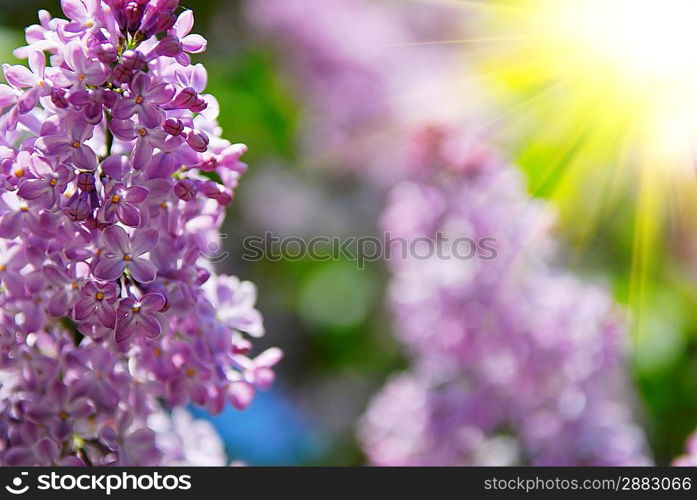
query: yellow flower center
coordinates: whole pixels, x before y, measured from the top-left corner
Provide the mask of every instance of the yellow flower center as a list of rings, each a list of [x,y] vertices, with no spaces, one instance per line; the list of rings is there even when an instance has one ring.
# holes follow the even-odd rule
[[[100,301],[103,300],[104,296],[105,295],[101,292],[97,292],[95,296],[96,300]]]
[[[16,177],[20,177],[24,176],[24,170],[22,168],[18,168],[17,170],[16,168],[15,175]]]
[[[120,196],[118,195],[113,195],[111,198],[111,202],[114,203],[118,203],[120,200]]]
[[[129,254],[125,254],[123,257],[123,260],[126,261],[131,261],[132,259],[132,258]]]
[[[72,147],[76,149],[80,148],[80,143],[78,141],[74,141],[72,144]]]
[[[23,206],[19,209],[23,212],[28,212],[29,208],[27,206]]]
[[[186,375],[190,377],[193,377],[196,373],[196,371],[192,368],[188,368],[186,371]]]
[[[158,348],[156,346],[153,350],[153,354],[157,357],[160,357],[162,355],[162,351]]]
[[[73,282],[71,285],[71,287],[74,291],[75,290],[79,288],[79,286],[77,282]]]
[[[135,99],[136,104],[142,104],[143,100],[143,97],[141,96],[137,96]]]
[[[69,415],[64,411],[61,411],[59,414],[59,418],[63,420],[64,420],[68,419]]]
[[[52,180],[51,178],[50,185],[52,186],[56,186],[57,182],[57,179],[53,178]]]
[[[145,137],[147,134],[147,133],[146,129],[142,128],[138,130],[138,132],[141,137]]]
[[[82,81],[84,81],[86,79],[86,75],[84,74],[80,74],[79,76],[79,80]]]
[[[134,306],[132,309],[132,310],[134,313],[138,313],[141,309],[141,307],[139,306]]]

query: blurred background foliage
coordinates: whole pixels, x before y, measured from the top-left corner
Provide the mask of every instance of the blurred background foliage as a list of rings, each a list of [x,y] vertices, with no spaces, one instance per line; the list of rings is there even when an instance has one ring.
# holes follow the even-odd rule
[[[380,263],[369,263],[362,271],[349,261],[276,261],[244,262],[240,257],[242,237],[292,231],[296,235],[374,235],[381,202],[379,195],[355,181],[330,170],[308,168],[297,137],[302,111],[291,83],[278,68],[279,52],[261,42],[244,22],[241,0],[185,0],[181,6],[195,10],[195,31],[209,39],[208,51],[195,59],[205,64],[209,74],[208,90],[221,102],[220,121],[227,139],[248,144],[250,170],[243,178],[223,230],[231,257],[220,264],[221,269],[255,282],[260,292],[258,306],[265,316],[267,335],[259,348],[276,344],[286,351],[274,389],[258,397],[246,413],[229,410],[213,420],[226,443],[231,457],[256,465],[279,464],[360,464],[364,461],[354,439],[354,426],[369,398],[390,373],[404,366],[404,359],[392,337],[383,299],[387,273]],[[697,425],[697,295],[694,269],[687,272],[695,258],[690,237],[665,228],[652,252],[652,267],[647,275],[642,320],[644,327],[634,342],[632,369],[644,413],[643,418],[657,463],[664,464],[682,452],[685,438]],[[630,198],[605,207],[612,217],[600,216],[590,232],[574,221],[573,208],[561,206],[563,231],[570,247],[579,250],[568,257],[572,268],[601,275],[614,286],[616,298],[628,304],[631,293],[634,213]],[[508,140],[507,148],[531,179],[531,191],[538,196],[552,196],[540,172],[549,170],[555,160],[572,153],[573,145],[561,144],[559,138],[547,137],[535,142]],[[0,52],[4,62],[14,61],[11,50],[22,44],[22,28],[35,22],[39,7],[58,15],[60,9],[58,0],[0,0]]]

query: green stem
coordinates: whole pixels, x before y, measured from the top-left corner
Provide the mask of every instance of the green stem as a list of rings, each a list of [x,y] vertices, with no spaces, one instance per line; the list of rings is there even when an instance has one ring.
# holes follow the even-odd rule
[[[110,113],[107,111],[105,111],[106,115],[106,146],[107,150],[106,157],[109,157],[111,154],[114,141],[114,137],[111,131],[109,126],[111,119]]]

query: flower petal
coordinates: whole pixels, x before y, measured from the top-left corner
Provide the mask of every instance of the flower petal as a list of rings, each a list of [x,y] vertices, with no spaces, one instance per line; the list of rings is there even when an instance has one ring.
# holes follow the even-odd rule
[[[147,260],[142,258],[135,258],[128,263],[129,270],[135,280],[141,283],[151,283],[156,277],[157,273],[157,269],[154,264]]]
[[[130,239],[127,232],[122,228],[118,226],[111,226],[104,231],[104,241],[107,246],[107,250],[112,253],[116,254],[120,257],[131,252],[131,248]]]
[[[123,273],[126,267],[126,263],[121,256],[117,256],[113,257],[102,257],[93,272],[94,276],[105,281],[112,281],[118,279]]]
[[[165,306],[166,302],[165,298],[162,294],[158,293],[150,293],[143,296],[140,301],[141,305],[141,310],[146,311],[156,312],[161,310]]]

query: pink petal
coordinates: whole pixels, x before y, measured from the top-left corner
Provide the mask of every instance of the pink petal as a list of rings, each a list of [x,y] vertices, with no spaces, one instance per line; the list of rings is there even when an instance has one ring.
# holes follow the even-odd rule
[[[206,69],[204,65],[199,63],[194,66],[191,77],[191,84],[194,89],[198,92],[202,92],[205,88],[207,84],[208,75]]]
[[[67,408],[68,412],[72,418],[83,418],[88,416],[93,413],[94,408],[90,402],[85,398],[77,398],[70,403]]]
[[[37,77],[41,77],[43,75],[46,65],[46,61],[45,56],[43,52],[37,51],[32,51],[28,58],[28,62],[29,66],[32,71]]]
[[[266,350],[257,356],[254,361],[257,366],[271,367],[277,364],[283,357],[283,352],[280,348],[273,347]]]
[[[165,305],[166,301],[165,297],[159,293],[149,293],[142,297],[140,301],[142,310],[147,311],[153,312],[157,312],[161,310]]]
[[[152,158],[153,152],[153,148],[150,143],[146,140],[139,140],[136,144],[132,153],[132,159],[133,167],[137,170],[142,170],[146,168]]]
[[[114,257],[103,257],[96,266],[93,273],[96,278],[106,281],[112,281],[118,279],[123,273],[127,263],[119,255]]]
[[[12,66],[5,64],[3,67],[5,78],[13,87],[22,88],[33,87],[37,80],[36,76],[26,67],[19,65]]]
[[[135,258],[128,263],[129,270],[135,280],[141,283],[149,283],[155,280],[157,273],[156,267],[148,260],[141,258]]]
[[[144,335],[149,338],[155,338],[159,337],[162,333],[162,328],[160,324],[155,317],[150,314],[142,314],[138,319],[139,325],[142,330]]]
[[[122,203],[116,208],[116,212],[119,220],[125,225],[131,227],[137,227],[141,226],[142,222],[140,211],[136,207],[132,205],[127,203]]]
[[[61,6],[64,13],[69,19],[77,21],[82,21],[87,20],[88,14],[83,3],[79,0],[61,0]]]
[[[141,106],[138,116],[141,122],[144,125],[149,128],[154,128],[160,125],[164,118],[164,113],[155,106],[146,102],[145,104]]]
[[[74,309],[74,318],[79,321],[81,321],[85,319],[92,314],[96,308],[96,303],[93,297],[86,297],[81,299],[75,304]]]
[[[131,247],[131,251],[133,255],[138,256],[151,250],[157,243],[159,237],[157,231],[153,229],[148,229],[146,230],[136,231]]]
[[[147,197],[150,191],[146,188],[141,186],[133,186],[128,189],[124,198],[128,203],[142,203]]]
[[[174,26],[175,33],[180,39],[184,37],[190,33],[193,27],[194,23],[194,16],[192,10],[186,10],[179,15],[176,22]]]
[[[126,120],[130,118],[135,114],[139,107],[136,103],[135,99],[125,98],[118,101],[113,107],[112,112],[113,117],[119,120]]]
[[[26,181],[21,184],[17,192],[18,196],[24,199],[31,200],[37,199],[44,194],[50,189],[48,184],[43,180],[37,179]]]
[[[115,342],[119,343],[123,342],[132,336],[134,328],[133,327],[133,316],[129,316],[124,319],[120,319],[117,325],[115,335]]]
[[[195,34],[184,37],[181,41],[182,47],[185,52],[190,53],[197,54],[205,51],[207,44],[206,39],[200,35]]]
[[[4,108],[16,102],[17,98],[15,91],[9,86],[4,84],[0,84],[0,109]]]
[[[229,388],[229,395],[231,403],[236,409],[241,410],[246,409],[252,401],[255,391],[253,386],[245,382],[240,381],[238,382],[233,382]]]
[[[135,129],[135,123],[130,120],[126,120],[112,119],[109,125],[110,129],[118,139],[128,141],[135,139],[137,136]]]
[[[105,242],[108,246],[108,249],[122,257],[122,256],[131,252],[130,238],[125,230],[118,226],[111,226],[104,231],[104,238]]]

